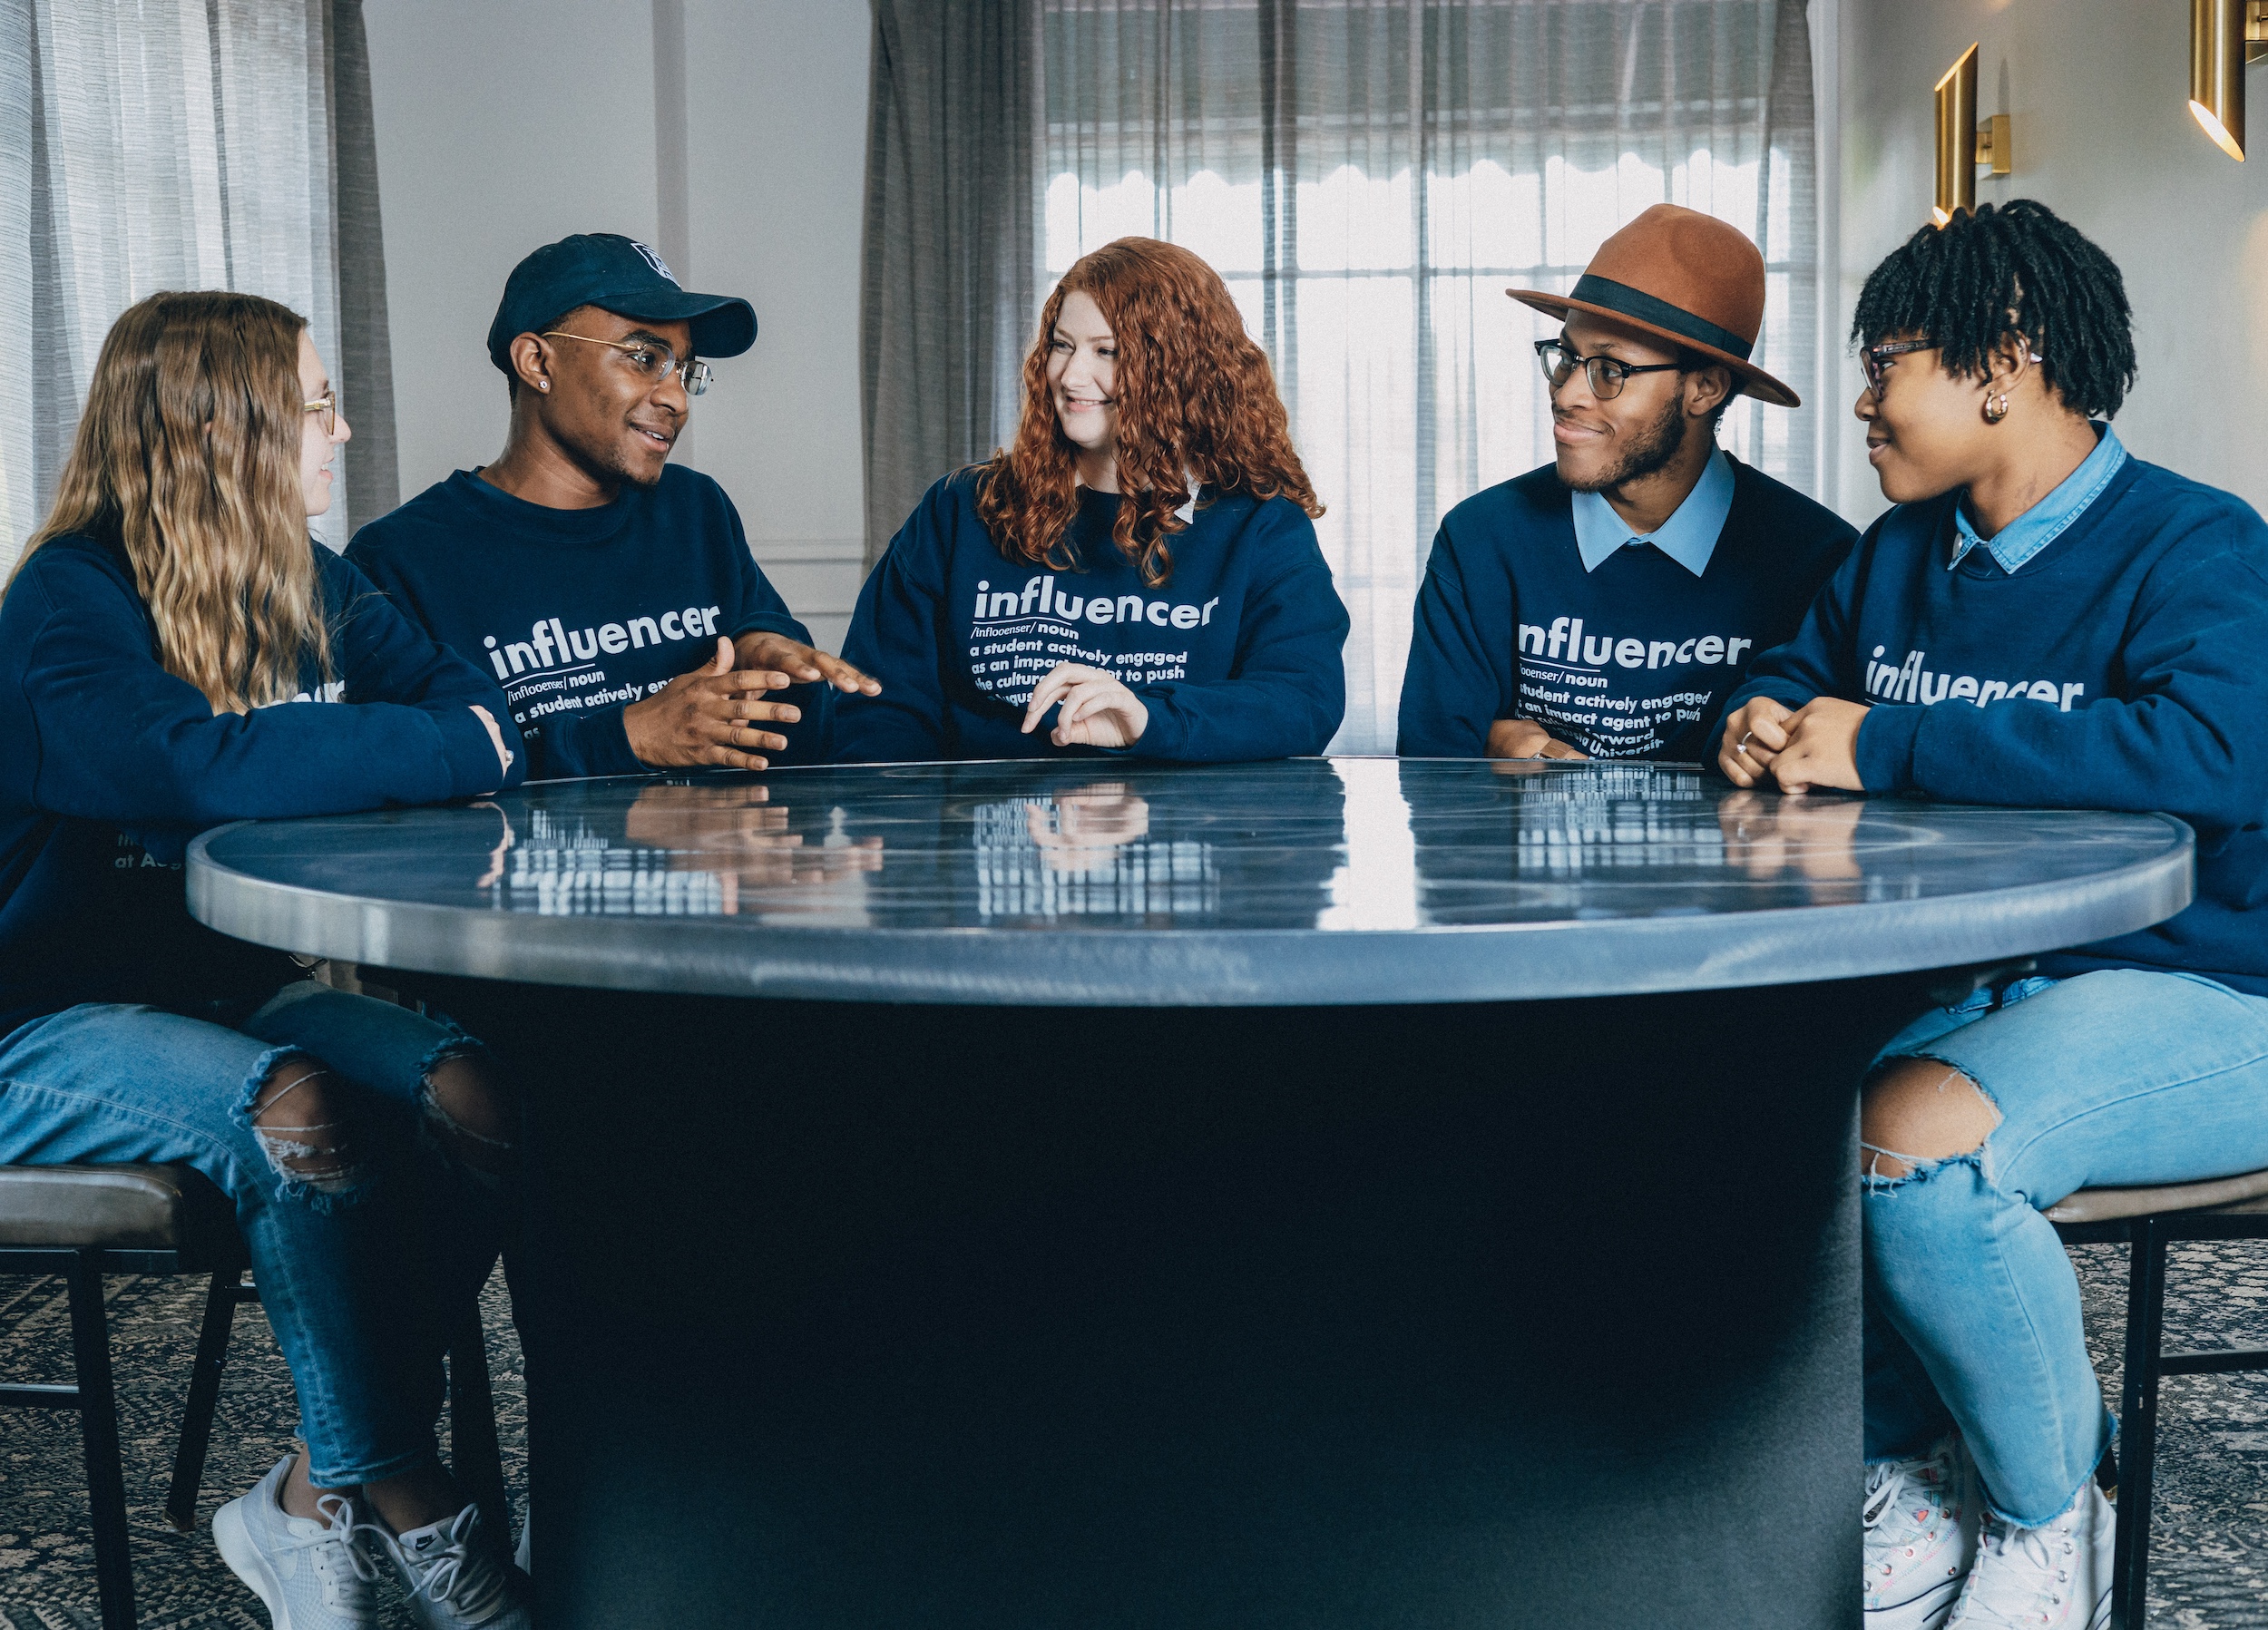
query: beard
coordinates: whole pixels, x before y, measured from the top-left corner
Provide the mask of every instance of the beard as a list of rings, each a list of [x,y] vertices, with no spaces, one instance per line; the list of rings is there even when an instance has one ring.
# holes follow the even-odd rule
[[[1681,448],[1686,428],[1682,395],[1673,396],[1659,415],[1631,440],[1619,460],[1600,475],[1589,481],[1577,482],[1561,478],[1565,485],[1577,492],[1596,493],[1612,490],[1667,468]]]

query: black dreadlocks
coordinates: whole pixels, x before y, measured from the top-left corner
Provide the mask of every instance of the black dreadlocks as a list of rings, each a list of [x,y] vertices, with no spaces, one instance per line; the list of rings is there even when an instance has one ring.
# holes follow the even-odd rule
[[[1981,376],[1993,348],[2010,337],[2020,337],[2040,358],[2043,379],[2075,411],[2107,420],[2115,415],[2137,375],[2129,305],[2118,268],[2097,246],[2036,200],[1958,211],[1942,229],[1926,225],[1882,261],[1868,278],[1855,308],[1852,336],[1862,346],[1898,334],[1920,336],[1934,342],[1949,374]]]

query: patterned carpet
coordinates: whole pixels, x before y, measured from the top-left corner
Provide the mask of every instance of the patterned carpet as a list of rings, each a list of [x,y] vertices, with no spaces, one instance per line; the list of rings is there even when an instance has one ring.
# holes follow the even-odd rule
[[[154,1276],[113,1278],[106,1283],[140,1624],[146,1630],[269,1630],[267,1614],[220,1561],[209,1531],[213,1510],[246,1489],[288,1449],[296,1412],[284,1365],[256,1303],[238,1313],[193,1534],[174,1532],[162,1509],[203,1301],[202,1278]],[[71,1410],[0,1410],[0,1630],[99,1630],[77,1418]],[[62,1280],[0,1279],[0,1372],[17,1380],[67,1381],[71,1376],[69,1319]],[[524,1487],[524,1397],[518,1345],[500,1272],[484,1292],[484,1311],[505,1474],[516,1498]],[[384,1630],[416,1630],[388,1580]]]
[[[142,1625],[151,1630],[268,1630],[263,1612],[219,1562],[206,1527],[216,1506],[246,1488],[285,1451],[294,1414],[283,1368],[263,1321],[252,1308],[240,1313],[195,1534],[175,1534],[161,1511],[201,1299],[201,1281],[151,1277],[112,1280],[110,1302]],[[2175,1378],[2165,1388],[2150,1623],[2154,1630],[2222,1630],[2268,1625],[2268,1376]],[[75,1417],[64,1411],[0,1411],[0,1630],[93,1630],[97,1625]],[[2268,1331],[2268,1244],[2203,1244],[2177,1247],[2170,1278],[2169,1346],[2261,1345]],[[20,1379],[68,1378],[68,1323],[61,1281],[0,1280],[0,1371]],[[2076,1251],[2087,1298],[2090,1342],[2108,1396],[2116,1399],[2125,1284],[2124,1253],[2112,1246]],[[523,1486],[524,1412],[520,1362],[499,1275],[487,1289],[486,1322],[506,1472],[515,1492]],[[406,1612],[391,1601],[386,1630],[413,1630]]]

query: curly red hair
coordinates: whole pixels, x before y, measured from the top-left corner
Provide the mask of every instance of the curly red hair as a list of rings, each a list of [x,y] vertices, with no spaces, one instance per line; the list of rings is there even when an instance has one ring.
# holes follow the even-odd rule
[[[1243,492],[1261,501],[1287,496],[1313,518],[1325,512],[1291,444],[1286,415],[1264,351],[1252,340],[1221,278],[1201,258],[1174,244],[1130,236],[1108,244],[1074,263],[1050,296],[1023,368],[1023,406],[1015,442],[982,465],[976,509],[1005,556],[1066,571],[1077,564],[1064,546],[1077,506],[1074,445],[1062,432],[1047,377],[1049,345],[1067,294],[1083,290],[1096,302],[1116,341],[1117,481],[1123,497],[1112,532],[1117,545],[1153,589],[1168,581],[1173,566],[1168,540],[1188,524],[1175,512],[1189,502],[1188,475],[1221,492]]]

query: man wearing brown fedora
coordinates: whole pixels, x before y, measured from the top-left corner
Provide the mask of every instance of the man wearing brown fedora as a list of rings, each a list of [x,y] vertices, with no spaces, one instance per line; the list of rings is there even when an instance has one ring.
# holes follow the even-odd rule
[[[1605,241],[1569,295],[1511,288],[1510,296],[1563,322],[1559,334],[1534,345],[1551,394],[1556,462],[1467,499],[1442,519],[1418,599],[1399,718],[1403,756],[1705,759],[1706,726],[1757,652],[1793,638],[1810,600],[1855,542],[1854,529],[1823,507],[1718,449],[1716,427],[1735,395],[1794,407],[1795,393],[1751,362],[1766,297],[1764,258],[1737,228],[1692,210],[1657,204]]]

